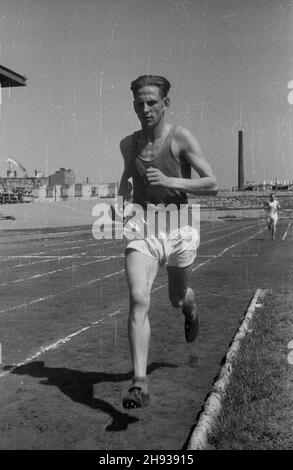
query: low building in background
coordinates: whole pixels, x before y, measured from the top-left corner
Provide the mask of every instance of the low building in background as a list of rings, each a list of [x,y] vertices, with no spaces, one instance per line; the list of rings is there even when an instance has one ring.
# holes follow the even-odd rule
[[[71,199],[75,197],[75,185],[73,184],[69,184],[71,185],[62,185],[61,188],[61,195],[62,199],[66,199],[69,198]]]
[[[116,197],[118,193],[118,183],[109,183],[107,184],[101,184],[97,186],[97,196],[101,198],[107,198]]]
[[[49,176],[49,185],[51,186],[58,185],[62,186],[63,185],[70,185],[75,184],[75,179],[76,181],[75,175],[73,170],[71,169],[66,170],[65,168],[60,168],[60,170],[56,171],[54,174]]]
[[[6,188],[27,190],[32,189],[32,188],[37,186],[48,185],[49,179],[42,174],[42,176],[30,176],[26,175],[22,177],[18,177],[16,172],[15,176],[11,177],[0,177],[0,184]]]
[[[35,170],[34,176],[28,176],[24,167],[22,167],[25,175],[21,177],[17,177],[17,172],[10,169],[6,177],[0,177],[0,195],[1,193],[0,203],[13,202],[41,202],[45,201],[50,202],[78,198],[86,199],[97,198],[110,198],[117,197],[119,182],[100,184],[90,182],[88,177],[85,183],[76,183],[74,171],[70,169],[61,168],[47,178],[41,170]],[[20,165],[16,161],[15,164]]]
[[[32,189],[32,193],[31,193],[34,199],[36,199],[45,200],[45,199],[47,195],[47,185],[38,185],[40,186],[36,186]]]
[[[87,184],[77,183],[75,186],[75,197],[90,199],[92,196],[92,192],[91,185]]]

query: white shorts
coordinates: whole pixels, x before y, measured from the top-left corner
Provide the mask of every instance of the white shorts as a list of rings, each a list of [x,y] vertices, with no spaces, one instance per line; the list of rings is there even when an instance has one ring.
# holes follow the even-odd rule
[[[169,267],[186,267],[193,263],[200,241],[198,230],[189,226],[187,226],[170,232],[163,238],[153,236],[149,238],[137,239],[129,242],[126,249],[133,249],[138,251],[157,260],[160,265],[166,264]]]
[[[269,216],[268,215],[267,224],[270,225],[276,225],[276,224],[278,220],[278,214],[273,214]]]

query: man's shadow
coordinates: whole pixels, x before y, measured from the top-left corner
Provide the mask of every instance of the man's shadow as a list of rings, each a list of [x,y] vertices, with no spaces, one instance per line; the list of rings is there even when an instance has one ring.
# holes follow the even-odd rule
[[[43,385],[55,386],[72,400],[108,414],[112,419],[112,423],[106,427],[106,431],[117,431],[126,430],[129,424],[136,422],[139,419],[126,413],[121,412],[109,403],[93,396],[93,386],[103,382],[110,382],[114,383],[132,380],[133,375],[133,371],[115,374],[100,372],[85,372],[78,370],[63,368],[46,367],[44,361],[36,361],[15,368],[11,365],[4,366],[3,370],[11,370],[11,374],[27,375],[33,377],[46,379],[39,382]],[[153,362],[148,367],[147,373],[150,374],[158,368],[174,368],[179,367],[174,364]]]

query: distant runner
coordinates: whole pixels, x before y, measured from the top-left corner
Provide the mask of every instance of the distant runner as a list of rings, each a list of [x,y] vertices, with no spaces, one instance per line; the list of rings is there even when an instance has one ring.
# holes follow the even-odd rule
[[[267,213],[267,220],[268,230],[271,230],[271,236],[272,240],[274,240],[276,231],[276,227],[278,219],[278,217],[277,210],[281,208],[279,201],[275,199],[275,195],[271,193],[270,199],[271,200],[266,203]]]

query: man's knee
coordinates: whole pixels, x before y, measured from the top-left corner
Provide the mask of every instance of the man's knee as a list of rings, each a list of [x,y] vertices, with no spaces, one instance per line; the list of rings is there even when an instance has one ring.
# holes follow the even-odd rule
[[[189,303],[194,301],[194,294],[193,290],[189,287],[185,288],[187,289],[181,288],[183,289],[169,289],[169,297],[171,304],[174,308],[181,308],[187,302]]]
[[[170,297],[170,300],[171,304],[174,308],[178,308],[182,307],[184,302],[185,296],[185,295],[180,296],[171,294],[169,297]]]
[[[137,309],[137,308],[141,309],[148,310],[150,303],[150,295],[139,288],[135,288],[130,291],[130,301],[131,307]]]

